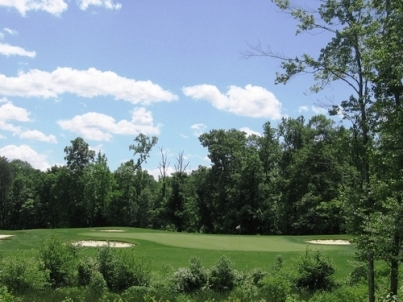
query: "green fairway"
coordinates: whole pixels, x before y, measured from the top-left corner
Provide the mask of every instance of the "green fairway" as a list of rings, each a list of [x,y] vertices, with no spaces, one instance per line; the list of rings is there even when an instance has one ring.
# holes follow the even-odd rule
[[[130,242],[148,241],[164,245],[176,247],[197,249],[210,250],[233,251],[256,251],[279,252],[302,251],[306,249],[307,244],[306,240],[311,239],[311,237],[300,237],[300,238],[288,236],[254,236],[232,235],[214,235],[194,234],[180,233],[158,232],[154,233],[144,232],[134,232],[110,233],[99,230],[90,232],[79,233],[77,235],[94,238],[116,240],[130,240]],[[337,249],[341,246],[328,245],[320,247],[327,250]],[[308,244],[317,249],[318,245]]]
[[[15,236],[0,240],[0,253],[5,256],[22,252],[30,254],[35,252],[39,246],[42,239],[53,233],[67,242],[82,240],[111,240],[122,241],[137,244],[133,248],[142,256],[151,260],[152,269],[156,274],[165,270],[168,265],[174,268],[188,265],[189,257],[196,256],[201,258],[205,266],[211,266],[221,255],[225,254],[233,260],[238,270],[252,269],[257,267],[266,268],[270,266],[277,255],[282,255],[286,265],[292,265],[292,259],[296,257],[308,247],[312,249],[320,249],[333,259],[338,269],[337,275],[341,277],[346,275],[350,270],[347,260],[352,260],[354,252],[354,246],[322,245],[308,244],[307,241],[311,239],[349,239],[344,236],[280,236],[216,235],[177,233],[144,229],[110,227],[106,228],[82,228],[10,231],[0,231],[1,235],[10,234]],[[86,255],[95,256],[98,248],[82,247],[81,252]],[[108,229],[118,229],[124,232],[107,232]]]

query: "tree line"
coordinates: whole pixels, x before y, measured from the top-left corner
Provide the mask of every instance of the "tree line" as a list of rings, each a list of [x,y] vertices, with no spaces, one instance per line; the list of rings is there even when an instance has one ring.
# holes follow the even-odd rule
[[[162,151],[161,176],[157,182],[140,166],[147,157],[147,145],[156,141],[142,136],[132,148],[140,159],[122,164],[114,173],[108,172],[105,155],[90,153],[75,169],[74,160],[69,163],[69,152],[66,152],[67,163],[66,167],[54,167],[45,173],[1,159],[1,222],[3,227],[64,226],[78,226],[104,224],[131,225],[170,229],[180,231],[200,231],[208,233],[233,233],[240,223],[243,234],[285,234],[336,233],[346,231],[354,236],[360,259],[367,262],[369,301],[375,301],[375,260],[383,258],[390,266],[390,292],[395,295],[398,288],[399,268],[402,258],[403,204],[402,200],[403,176],[402,98],[403,92],[403,5],[401,0],[329,0],[317,1],[313,8],[298,7],[298,3],[286,0],[273,0],[280,10],[290,14],[297,22],[297,34],[308,32],[314,35],[325,33],[331,38],[314,56],[308,53],[295,57],[286,57],[258,44],[245,53],[246,57],[264,56],[280,60],[283,71],[277,74],[276,83],[286,84],[295,76],[301,74],[313,75],[312,93],[319,91],[336,81],[345,83],[350,92],[349,97],[330,107],[330,113],[342,115],[349,126],[338,126],[323,116],[316,116],[307,121],[303,118],[284,118],[276,129],[266,122],[262,137],[249,136],[238,130],[213,130],[200,136],[200,143],[208,149],[212,167],[199,167],[190,174],[185,173],[183,157],[178,156],[176,172],[170,176],[166,174],[166,158]],[[19,179],[15,171],[25,168],[31,172]]]
[[[191,232],[216,233],[238,233],[236,226],[241,225],[241,234],[332,234],[344,232],[346,227],[346,215],[339,197],[339,188],[355,177],[352,167],[353,153],[349,157],[352,132],[321,114],[305,121],[304,117],[283,119],[275,129],[269,123],[263,124],[263,136],[250,135],[238,130],[213,130],[198,137],[201,143],[207,150],[212,166],[200,166],[189,173],[183,152],[178,154],[174,168],[175,172],[168,176],[167,156],[161,148],[160,175],[157,180],[142,168],[142,163],[148,158],[150,151],[157,143],[157,138],[140,134],[129,148],[135,152],[135,159],[123,163],[113,172],[109,169],[106,154],[93,152],[82,138],[76,138],[64,149],[66,164],[62,166],[54,166],[43,172],[20,160],[11,160],[1,157],[1,229],[10,229],[76,227],[103,226],[107,225],[141,227]]]

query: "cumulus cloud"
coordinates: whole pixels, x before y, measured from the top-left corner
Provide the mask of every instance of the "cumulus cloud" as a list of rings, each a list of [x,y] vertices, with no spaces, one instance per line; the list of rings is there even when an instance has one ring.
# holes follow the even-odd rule
[[[20,136],[18,137],[25,139],[34,140],[52,143],[57,143],[57,140],[55,136],[53,135],[46,135],[43,133],[37,130],[27,130],[18,135]]]
[[[68,5],[64,0],[0,0],[0,6],[11,8],[15,8],[22,16],[25,16],[27,12],[32,10],[37,11],[44,11],[54,15],[58,16],[67,9]]]
[[[324,108],[319,107],[315,106],[312,106],[311,108],[314,113],[317,114],[321,114],[326,115],[328,112],[329,111]]]
[[[14,159],[18,159],[29,162],[34,168],[44,171],[51,166],[47,161],[47,155],[39,154],[28,145],[22,145],[18,146],[14,145],[8,145],[0,149],[0,155],[5,157],[10,160]]]
[[[154,102],[176,100],[178,97],[170,92],[162,89],[159,85],[155,84],[150,81],[139,81],[122,77],[111,71],[100,71],[94,68],[86,70],[77,70],[70,68],[59,68],[52,72],[48,72],[35,69],[25,72],[19,73],[17,77],[10,77],[0,74],[0,94],[7,96],[34,97],[55,98],[64,93],[71,93],[82,97],[91,98],[99,96],[113,96],[115,99],[128,101],[134,104],[142,103],[147,104]]]
[[[301,106],[298,108],[298,112],[301,112],[299,113],[303,112],[307,112],[309,110],[307,106]]]
[[[122,120],[118,122],[112,117],[101,113],[91,112],[82,115],[78,115],[69,120],[60,120],[57,122],[62,129],[67,130],[80,135],[87,139],[98,141],[110,141],[114,134],[121,135],[136,135],[140,133],[148,135],[156,135],[160,133],[159,125],[155,126],[153,123],[152,113],[144,108],[135,108],[133,111],[131,120]]]
[[[197,123],[199,124],[194,124],[190,127],[193,131],[193,133],[195,136],[199,136],[204,133],[207,128],[207,126],[201,123]]]
[[[246,132],[248,136],[253,135],[262,136],[262,134],[256,131],[252,130],[248,127],[242,127],[241,129],[240,127],[240,131]]]
[[[48,136],[37,130],[32,130],[22,131],[21,126],[16,126],[10,123],[10,121],[25,122],[31,121],[30,117],[30,112],[24,108],[18,107],[7,101],[7,99],[0,99],[0,103],[4,103],[0,108],[0,130],[10,131],[15,135],[19,135],[20,138],[40,141],[53,143],[57,143],[56,137],[52,135],[48,135]]]
[[[12,55],[26,56],[32,58],[36,56],[36,52],[34,51],[28,51],[18,46],[13,46],[8,44],[2,43],[0,43],[0,54],[4,55],[8,57]]]
[[[230,86],[228,91],[224,94],[221,93],[216,86],[204,84],[183,88],[183,93],[187,96],[197,99],[203,99],[209,101],[212,105],[218,109],[230,112],[242,116],[258,118],[262,117],[269,118],[276,120],[281,118],[281,104],[274,95],[274,94],[262,87],[257,86],[247,85],[243,88],[235,86]]]
[[[85,10],[91,5],[95,6],[99,6],[103,7],[107,9],[118,10],[120,10],[122,6],[120,3],[116,3],[116,5],[113,0],[77,0],[78,4],[81,10]]]
[[[12,132],[13,134],[17,134],[21,132],[21,127],[17,126],[12,125],[14,124],[9,123],[9,121],[13,121],[26,122],[30,121],[29,117],[30,113],[26,109],[19,107],[15,106],[10,102],[5,102],[6,103],[1,106],[0,107],[0,130],[3,130]],[[0,103],[4,102],[4,98],[3,100],[2,98]]]

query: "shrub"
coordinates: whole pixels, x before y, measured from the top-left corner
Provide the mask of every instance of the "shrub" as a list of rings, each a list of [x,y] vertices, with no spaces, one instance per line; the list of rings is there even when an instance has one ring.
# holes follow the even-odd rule
[[[296,264],[297,268],[297,273],[295,277],[295,284],[298,288],[305,289],[311,292],[318,290],[327,290],[333,287],[335,283],[333,277],[335,270],[331,261],[328,257],[324,256],[322,252],[318,250],[314,251],[307,249],[305,253],[299,258]]]
[[[158,293],[157,292],[154,288],[150,287],[136,286],[132,286],[125,291],[121,294],[121,298],[125,301],[141,301],[145,300],[144,297],[149,296],[154,296]]]
[[[269,301],[278,302],[283,302],[287,301],[287,298],[291,292],[291,286],[290,282],[286,276],[280,273],[274,274],[269,274],[259,283],[260,287],[259,291],[260,291],[263,296],[269,299]]]
[[[16,300],[12,294],[8,292],[7,288],[4,286],[0,286],[0,301],[3,302],[12,302],[16,301]]]
[[[108,243],[108,245],[100,248],[98,254],[97,259],[100,272],[103,276],[109,289],[116,292],[121,292],[132,286],[148,286],[150,282],[151,277],[149,265],[149,262],[136,256],[133,249],[129,249],[113,250]]]
[[[74,285],[76,280],[78,259],[78,248],[70,244],[66,244],[59,238],[53,235],[41,242],[39,250],[39,258],[43,263],[45,269],[49,271],[49,276],[52,287],[55,288]]]
[[[351,264],[354,268],[353,270],[349,275],[349,283],[352,285],[367,281],[368,273],[367,267],[365,263],[354,261],[356,262],[350,262],[350,266]]]
[[[174,290],[181,292],[192,292],[200,289],[207,284],[207,273],[206,269],[202,266],[200,258],[194,257],[189,259],[190,267],[188,268],[180,268],[174,273],[173,278]]]
[[[80,259],[78,264],[77,271],[77,282],[79,286],[85,286],[89,285],[94,275],[97,271],[96,268],[96,264],[93,258],[85,257]]]
[[[8,288],[12,293],[23,294],[31,291],[40,290],[47,286],[48,273],[43,268],[42,264],[35,258],[27,257],[24,255],[19,255],[17,256],[11,256],[2,260],[1,265],[0,282]]]
[[[218,260],[215,264],[211,269],[209,279],[209,285],[211,289],[221,292],[226,291],[232,290],[234,286],[235,280],[235,275],[234,264],[227,256],[223,255]]]
[[[346,301],[353,302],[359,302],[367,300],[368,294],[366,285],[362,284],[361,285],[349,286],[343,286],[339,288],[332,292],[317,292],[309,301],[316,302],[321,302],[338,301],[342,302]]]

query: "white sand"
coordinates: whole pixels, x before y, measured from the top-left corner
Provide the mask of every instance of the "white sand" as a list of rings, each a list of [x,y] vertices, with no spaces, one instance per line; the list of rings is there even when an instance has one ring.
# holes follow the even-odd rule
[[[87,241],[85,240],[81,240],[83,241],[78,241],[73,243],[73,245],[79,245],[87,247],[95,247],[106,246],[108,243],[108,241],[99,241],[91,240]],[[131,247],[135,244],[126,243],[122,242],[109,241],[110,246],[116,248],[122,248]]]
[[[115,229],[111,229],[109,230],[99,230],[97,231],[108,232],[124,232],[124,230]]]
[[[349,245],[352,243],[346,240],[311,240],[306,242],[309,242],[307,243],[318,244],[335,245]]]
[[[8,238],[9,237],[14,236],[12,235],[0,235],[0,239]]]

